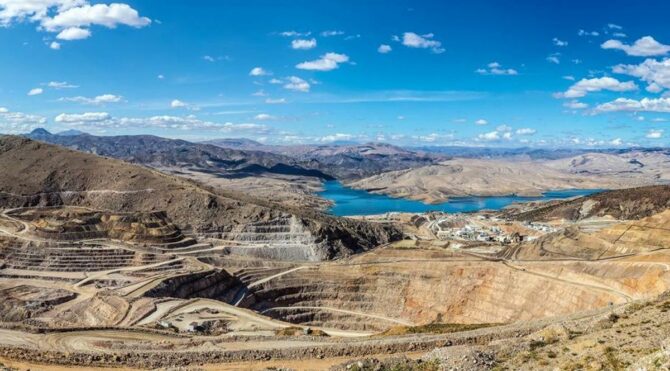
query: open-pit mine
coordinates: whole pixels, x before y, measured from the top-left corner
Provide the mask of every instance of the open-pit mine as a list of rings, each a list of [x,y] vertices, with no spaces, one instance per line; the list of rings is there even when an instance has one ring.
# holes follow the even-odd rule
[[[0,188],[0,364],[9,369],[113,368],[258,369],[459,369],[618,369],[667,362],[670,298],[664,293],[670,289],[670,198],[667,185],[606,192],[564,200],[517,204],[502,210],[467,213],[393,213],[342,218],[282,206],[143,167],[15,137],[1,137],[0,162],[8,170]]]

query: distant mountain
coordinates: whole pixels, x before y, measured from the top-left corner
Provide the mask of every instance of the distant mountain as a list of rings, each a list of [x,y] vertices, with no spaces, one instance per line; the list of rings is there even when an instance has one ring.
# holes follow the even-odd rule
[[[409,150],[393,145],[381,143],[374,143],[347,145],[330,144],[326,145],[290,145],[286,146],[272,145],[265,145],[254,141],[234,139],[220,139],[206,142],[221,147],[263,151],[291,157],[296,160],[298,164],[306,168],[316,169],[344,180],[357,179],[389,171],[420,167],[436,163],[447,158],[443,155]]]
[[[84,132],[79,130],[73,129],[69,129],[71,130],[67,130],[56,133],[56,135],[63,136],[75,136],[87,134],[87,133]]]
[[[83,152],[91,153],[155,167],[160,166],[183,166],[193,168],[200,171],[239,175],[246,173],[256,174],[261,172],[310,176],[326,179],[333,179],[329,175],[320,171],[300,166],[294,158],[268,152],[234,150],[208,144],[194,143],[182,140],[168,139],[149,135],[97,136],[87,134],[77,135],[54,135],[43,129],[38,129],[24,136],[32,139],[59,145]]]

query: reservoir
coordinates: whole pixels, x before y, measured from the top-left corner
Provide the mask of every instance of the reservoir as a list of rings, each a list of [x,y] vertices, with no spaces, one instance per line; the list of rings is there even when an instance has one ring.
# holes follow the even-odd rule
[[[461,212],[470,212],[482,210],[499,210],[513,203],[542,200],[562,199],[587,195],[603,191],[602,189],[576,189],[549,191],[538,197],[501,196],[483,197],[454,197],[443,203],[435,204],[426,204],[419,201],[395,198],[384,195],[373,194],[363,190],[358,190],[346,187],[338,181],[328,181],[323,184],[324,190],[318,195],[333,202],[333,206],[329,209],[330,213],[337,216],[368,215],[382,214],[388,212],[405,212],[416,213],[434,211],[438,211],[454,213]]]

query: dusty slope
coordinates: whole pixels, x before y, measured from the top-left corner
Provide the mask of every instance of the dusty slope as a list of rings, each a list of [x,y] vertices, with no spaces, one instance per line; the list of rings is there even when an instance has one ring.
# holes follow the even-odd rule
[[[511,209],[508,216],[520,220],[543,220],[560,219],[577,220],[592,217],[610,216],[616,219],[638,219],[652,215],[670,207],[670,185],[658,185],[608,191],[572,200],[551,202],[528,211],[517,212]]]
[[[230,232],[251,223],[293,218],[306,227],[319,247],[319,258],[329,258],[344,255],[376,246],[398,236],[393,228],[356,221],[330,217],[316,212],[279,207],[270,200],[259,200],[250,195],[204,188],[196,183],[116,160],[104,158],[18,137],[4,136],[0,138],[0,168],[5,170],[0,180],[0,206],[5,207],[15,207],[37,205],[73,205],[120,212],[137,211],[166,211],[168,215],[179,227],[205,231]]]
[[[388,172],[351,183],[352,187],[390,195],[394,197],[404,197],[431,203],[445,201],[452,196],[465,196],[472,195],[487,196],[516,194],[525,196],[538,195],[544,191],[555,189],[587,188],[618,188],[627,185],[630,180],[622,180],[615,177],[596,177],[570,173],[545,166],[538,162],[520,162],[496,160],[462,159],[453,159],[439,164],[408,170]],[[650,183],[654,181],[642,179]]]

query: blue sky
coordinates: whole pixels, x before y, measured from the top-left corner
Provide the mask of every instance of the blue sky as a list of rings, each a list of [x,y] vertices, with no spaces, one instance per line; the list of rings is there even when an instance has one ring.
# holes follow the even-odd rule
[[[245,137],[277,144],[381,141],[400,145],[444,145],[585,147],[668,146],[670,110],[670,30],[667,25],[670,4],[663,1],[593,1],[583,4],[570,1],[470,1],[466,2],[410,1],[130,1],[115,3],[79,0],[0,0],[0,133],[21,133],[40,126],[56,132],[73,128],[100,135],[149,134],[194,140],[228,137]]]

